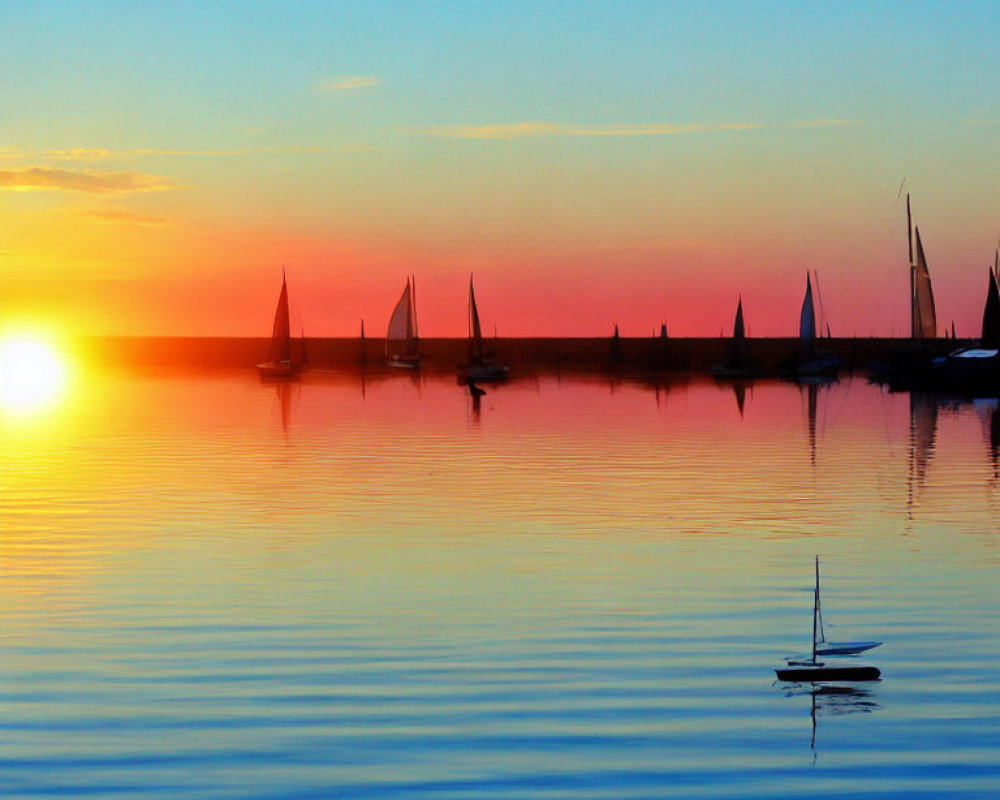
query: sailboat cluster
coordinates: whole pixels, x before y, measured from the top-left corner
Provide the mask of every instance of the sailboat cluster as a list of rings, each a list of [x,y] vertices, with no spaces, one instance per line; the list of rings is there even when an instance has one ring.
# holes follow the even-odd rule
[[[390,316],[385,341],[385,365],[390,368],[419,369],[421,361],[416,306],[416,287],[415,276],[408,276],[402,293]],[[268,361],[256,365],[261,377],[271,379],[293,378],[301,371],[305,362],[305,340],[302,336],[301,357],[293,360],[287,281],[283,270],[281,287],[273,325],[271,345]],[[509,367],[498,362],[485,345],[476,299],[473,278],[470,274],[468,308],[468,362],[458,366],[459,378],[471,385],[477,382],[501,381],[507,379]]]
[[[1000,252],[989,269],[986,304],[984,309],[981,338],[976,346],[957,349],[947,337],[939,339],[934,294],[919,227],[913,226],[910,199],[907,195],[907,228],[909,259],[911,324],[911,345],[898,354],[870,365],[873,377],[895,388],[923,388],[1000,391]],[[777,364],[780,373],[793,379],[812,380],[835,377],[843,365],[838,357],[822,346],[823,338],[816,311],[812,276],[807,272],[805,292],[800,314],[798,354]],[[417,321],[415,277],[410,275],[390,316],[386,334],[384,362],[387,367],[418,370],[422,359]],[[299,357],[294,357],[289,319],[287,283],[284,274],[273,326],[271,348],[267,361],[257,365],[261,375],[267,378],[289,378],[299,374],[305,361],[305,341],[303,336]],[[484,343],[472,277],[470,276],[468,306],[468,354],[466,362],[458,366],[459,379],[469,382],[505,380],[509,374],[509,366],[499,363]],[[753,358],[746,333],[742,296],[737,303],[732,336],[722,361],[709,367],[715,377],[739,380],[753,379],[763,372]],[[622,350],[616,327],[612,345],[612,363]],[[828,323],[825,336],[831,336]],[[660,336],[666,337],[665,325]]]
[[[933,288],[919,229],[913,225],[909,194],[907,200],[907,227],[909,258],[911,324],[911,346],[889,360],[872,363],[871,370],[874,378],[895,388],[920,388],[1000,392],[1000,252],[995,254],[994,264],[988,268],[987,296],[983,315],[981,336],[976,346],[956,349],[947,338],[939,339]],[[780,372],[790,377],[806,379],[836,376],[842,364],[834,355],[819,348],[812,281],[808,273],[800,318],[800,353],[796,359],[786,361],[779,365]],[[718,377],[741,379],[756,377],[759,369],[750,356],[746,338],[743,305],[739,298],[733,328],[733,336],[724,361],[711,367],[711,372]]]

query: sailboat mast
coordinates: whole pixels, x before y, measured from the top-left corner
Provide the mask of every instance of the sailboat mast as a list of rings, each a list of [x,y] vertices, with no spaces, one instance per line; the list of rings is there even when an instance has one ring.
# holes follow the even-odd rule
[[[819,571],[818,554],[815,558],[815,578],[814,601],[813,627],[812,646],[812,662],[815,663],[817,654],[817,626],[819,610]]]
[[[914,262],[913,247],[912,224],[910,201],[910,197],[907,193],[907,215],[908,237],[909,267],[910,294],[911,308],[911,337],[916,339],[918,330],[917,313],[916,288],[916,266]]]
[[[416,306],[416,293],[415,274],[411,276],[411,283],[412,287],[411,294],[411,315],[413,331],[413,337],[415,341],[419,340]]]
[[[914,262],[913,249],[912,224],[910,200],[910,195],[907,193],[907,212],[908,234],[909,262],[912,268]]]

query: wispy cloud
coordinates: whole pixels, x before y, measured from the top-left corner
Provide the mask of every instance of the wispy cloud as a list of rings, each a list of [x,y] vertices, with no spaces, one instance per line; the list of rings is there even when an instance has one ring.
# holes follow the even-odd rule
[[[578,126],[546,122],[523,122],[519,123],[491,125],[435,126],[402,130],[405,134],[447,138],[474,139],[513,139],[531,137],[556,136],[609,137],[685,135],[710,132],[757,130],[766,127],[760,123],[727,123],[715,124],[681,123],[621,124]]]
[[[271,153],[312,154],[329,152],[327,148],[316,146],[290,146],[263,146],[246,148],[228,149],[192,150],[178,149],[160,149],[150,148],[125,151],[115,154],[123,157],[134,156],[165,156],[188,157],[232,157]]]
[[[709,123],[667,123],[572,125],[548,122],[530,121],[508,124],[441,126],[401,129],[400,134],[455,139],[517,139],[533,137],[634,137],[685,135],[713,133],[756,131],[765,129],[792,128],[822,128],[861,125],[859,121],[847,119],[829,119],[825,120],[806,120],[788,124],[772,125],[755,122]]]
[[[108,207],[88,210],[81,212],[80,216],[86,219],[100,224],[137,226],[159,226],[167,223],[164,219],[122,208]]]
[[[360,90],[370,89],[380,85],[381,82],[379,78],[372,76],[338,76],[324,82],[318,86],[318,90],[326,92],[356,92]]]
[[[52,150],[42,151],[42,155],[53,159],[75,161],[95,161],[107,158],[111,155],[109,150],[98,148],[73,148],[62,150]]]
[[[313,154],[329,152],[328,148],[306,145],[281,145],[226,149],[207,149],[203,150],[158,148],[139,148],[130,150],[112,151],[96,148],[89,149],[83,148],[43,151],[42,155],[49,158],[61,160],[86,161],[147,156],[184,157],[234,157],[274,153],[292,153]]]
[[[0,170],[0,189],[19,191],[44,190],[59,190],[98,194],[131,193],[179,188],[178,184],[164,177],[135,172],[118,172],[91,170],[82,170],[78,171],[34,167],[17,170]]]
[[[963,121],[961,124],[962,127],[995,127],[1000,126],[1000,119],[973,118]]]

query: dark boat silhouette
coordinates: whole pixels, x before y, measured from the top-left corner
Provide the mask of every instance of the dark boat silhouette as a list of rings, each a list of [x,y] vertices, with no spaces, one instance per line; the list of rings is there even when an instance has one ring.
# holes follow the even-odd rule
[[[776,669],[777,678],[782,681],[797,682],[841,681],[861,681],[878,680],[881,675],[880,670],[873,666],[835,661],[819,661],[820,656],[832,657],[853,656],[879,646],[881,642],[873,641],[833,642],[826,640],[823,628],[819,584],[819,561],[817,556],[815,562],[815,576],[812,649],[811,655],[787,657],[785,667]]]
[[[289,307],[286,277],[282,269],[282,284],[273,322],[272,337],[268,361],[256,365],[262,379],[291,379],[297,377],[302,368],[304,359],[304,336],[302,341],[303,357],[297,361],[293,360],[291,354],[291,341]]]
[[[506,380],[509,374],[509,367],[501,364],[493,359],[486,351],[483,340],[480,321],[476,302],[472,275],[470,275],[468,312],[469,320],[469,354],[468,363],[459,365],[458,370],[459,381],[470,382],[496,382]]]

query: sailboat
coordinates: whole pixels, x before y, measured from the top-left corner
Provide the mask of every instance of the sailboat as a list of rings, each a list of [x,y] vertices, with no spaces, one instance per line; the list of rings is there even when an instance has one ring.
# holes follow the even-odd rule
[[[907,193],[906,204],[911,323],[910,338],[914,344],[885,362],[872,363],[871,367],[874,378],[888,381],[890,385],[902,388],[912,385],[921,385],[933,380],[933,374],[940,365],[944,352],[939,346],[932,345],[929,341],[937,339],[936,310],[931,280],[918,226],[913,226],[910,197]]]
[[[818,350],[816,344],[816,316],[810,275],[807,270],[807,285],[800,314],[799,337],[801,350],[799,360],[784,364],[783,371],[795,378],[809,379],[822,378],[834,378],[841,367],[841,361],[831,353]]]
[[[801,682],[841,680],[850,681],[877,680],[881,674],[877,667],[856,664],[832,663],[817,660],[821,656],[830,657],[853,656],[879,646],[881,642],[874,641],[836,642],[827,641],[824,634],[820,596],[820,583],[819,560],[817,555],[815,562],[815,577],[812,644],[811,656],[794,656],[786,658],[787,666],[776,669],[778,679],[784,681]]]
[[[390,317],[386,337],[385,362],[387,366],[396,368],[417,369],[420,365],[419,342],[415,297],[415,280],[408,277],[403,292]]]
[[[275,313],[268,361],[256,365],[262,379],[287,379],[295,377],[302,369],[302,361],[293,361],[291,357],[291,338],[288,294],[286,276],[282,269],[282,284]]]
[[[940,375],[936,382],[950,388],[990,393],[1000,392],[1000,288],[998,284],[997,267],[989,267],[987,296],[983,314],[981,336],[976,346],[957,350],[937,362],[935,372]]]
[[[458,366],[459,378],[468,382],[480,382],[501,381],[507,379],[509,372],[509,367],[500,364],[491,358],[485,350],[475,295],[472,275],[470,275],[468,312],[469,342],[468,363]]]
[[[713,375],[720,378],[750,378],[753,374],[753,369],[749,361],[746,333],[742,303],[742,298],[740,295],[734,319],[732,339],[727,343],[725,357],[723,363],[712,365],[709,369]]]

